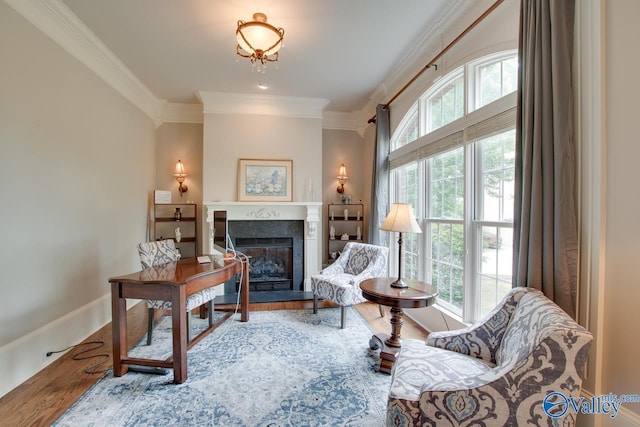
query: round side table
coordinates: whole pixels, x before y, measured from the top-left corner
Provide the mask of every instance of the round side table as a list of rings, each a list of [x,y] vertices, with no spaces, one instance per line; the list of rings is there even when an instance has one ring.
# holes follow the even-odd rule
[[[411,279],[402,279],[408,284],[408,288],[396,288],[389,286],[397,278],[373,278],[365,280],[359,284],[363,295],[366,299],[375,303],[391,307],[391,335],[380,333],[373,335],[369,343],[371,349],[381,348],[380,355],[381,359],[379,371],[390,374],[397,354],[400,350],[402,342],[401,337],[401,329],[403,322],[403,308],[422,308],[433,304],[438,294],[436,288],[427,283]]]

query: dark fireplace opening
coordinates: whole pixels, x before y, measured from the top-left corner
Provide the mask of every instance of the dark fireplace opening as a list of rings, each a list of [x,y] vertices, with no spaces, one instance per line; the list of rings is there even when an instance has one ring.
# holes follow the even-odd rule
[[[249,281],[252,298],[269,293],[278,294],[274,291],[292,292],[304,292],[304,221],[300,220],[229,220],[228,225],[228,233],[235,250],[244,254],[250,258],[250,276]],[[239,277],[225,284],[225,294],[237,294],[240,282]]]
[[[293,238],[237,238],[235,246],[237,251],[243,253],[249,257],[250,271],[250,291],[283,290],[293,290]]]

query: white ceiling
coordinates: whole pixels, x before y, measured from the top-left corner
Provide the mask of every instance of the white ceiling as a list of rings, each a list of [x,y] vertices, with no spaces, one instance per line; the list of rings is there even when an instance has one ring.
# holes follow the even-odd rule
[[[329,99],[327,111],[350,112],[362,109],[376,90],[410,54],[416,44],[420,42],[451,8],[473,0],[219,0],[61,0],[65,5],[96,35],[157,98],[176,103],[199,103],[196,92],[203,91],[256,94],[265,92],[257,88],[257,82],[269,83],[270,88],[266,93],[274,95]],[[265,75],[253,71],[249,61],[236,55],[235,32],[238,19],[250,21],[254,12],[265,12],[269,23],[285,29],[284,44],[277,64],[269,64]],[[424,58],[423,65],[431,58]]]

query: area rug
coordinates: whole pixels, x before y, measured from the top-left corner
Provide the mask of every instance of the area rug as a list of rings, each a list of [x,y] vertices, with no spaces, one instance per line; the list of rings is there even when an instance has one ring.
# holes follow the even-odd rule
[[[178,385],[172,383],[173,373],[154,375],[130,372],[122,377],[114,377],[111,370],[56,422],[55,426],[187,426],[195,425],[220,426],[383,426],[391,377],[375,371],[379,360],[377,352],[369,349],[368,343],[372,333],[370,327],[355,310],[349,308],[347,329],[340,329],[340,308],[325,308],[315,315],[309,310],[258,311],[250,313],[250,322],[239,322],[239,314],[228,320],[192,348],[188,354],[188,381]],[[170,318],[165,318],[154,328],[154,343],[148,347],[144,339],[129,353],[140,356],[165,357],[170,354]]]

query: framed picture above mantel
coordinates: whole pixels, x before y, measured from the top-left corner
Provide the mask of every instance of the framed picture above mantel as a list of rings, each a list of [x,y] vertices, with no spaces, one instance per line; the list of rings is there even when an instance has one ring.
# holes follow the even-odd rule
[[[288,202],[292,201],[292,160],[270,159],[238,159],[238,201],[271,202]]]

